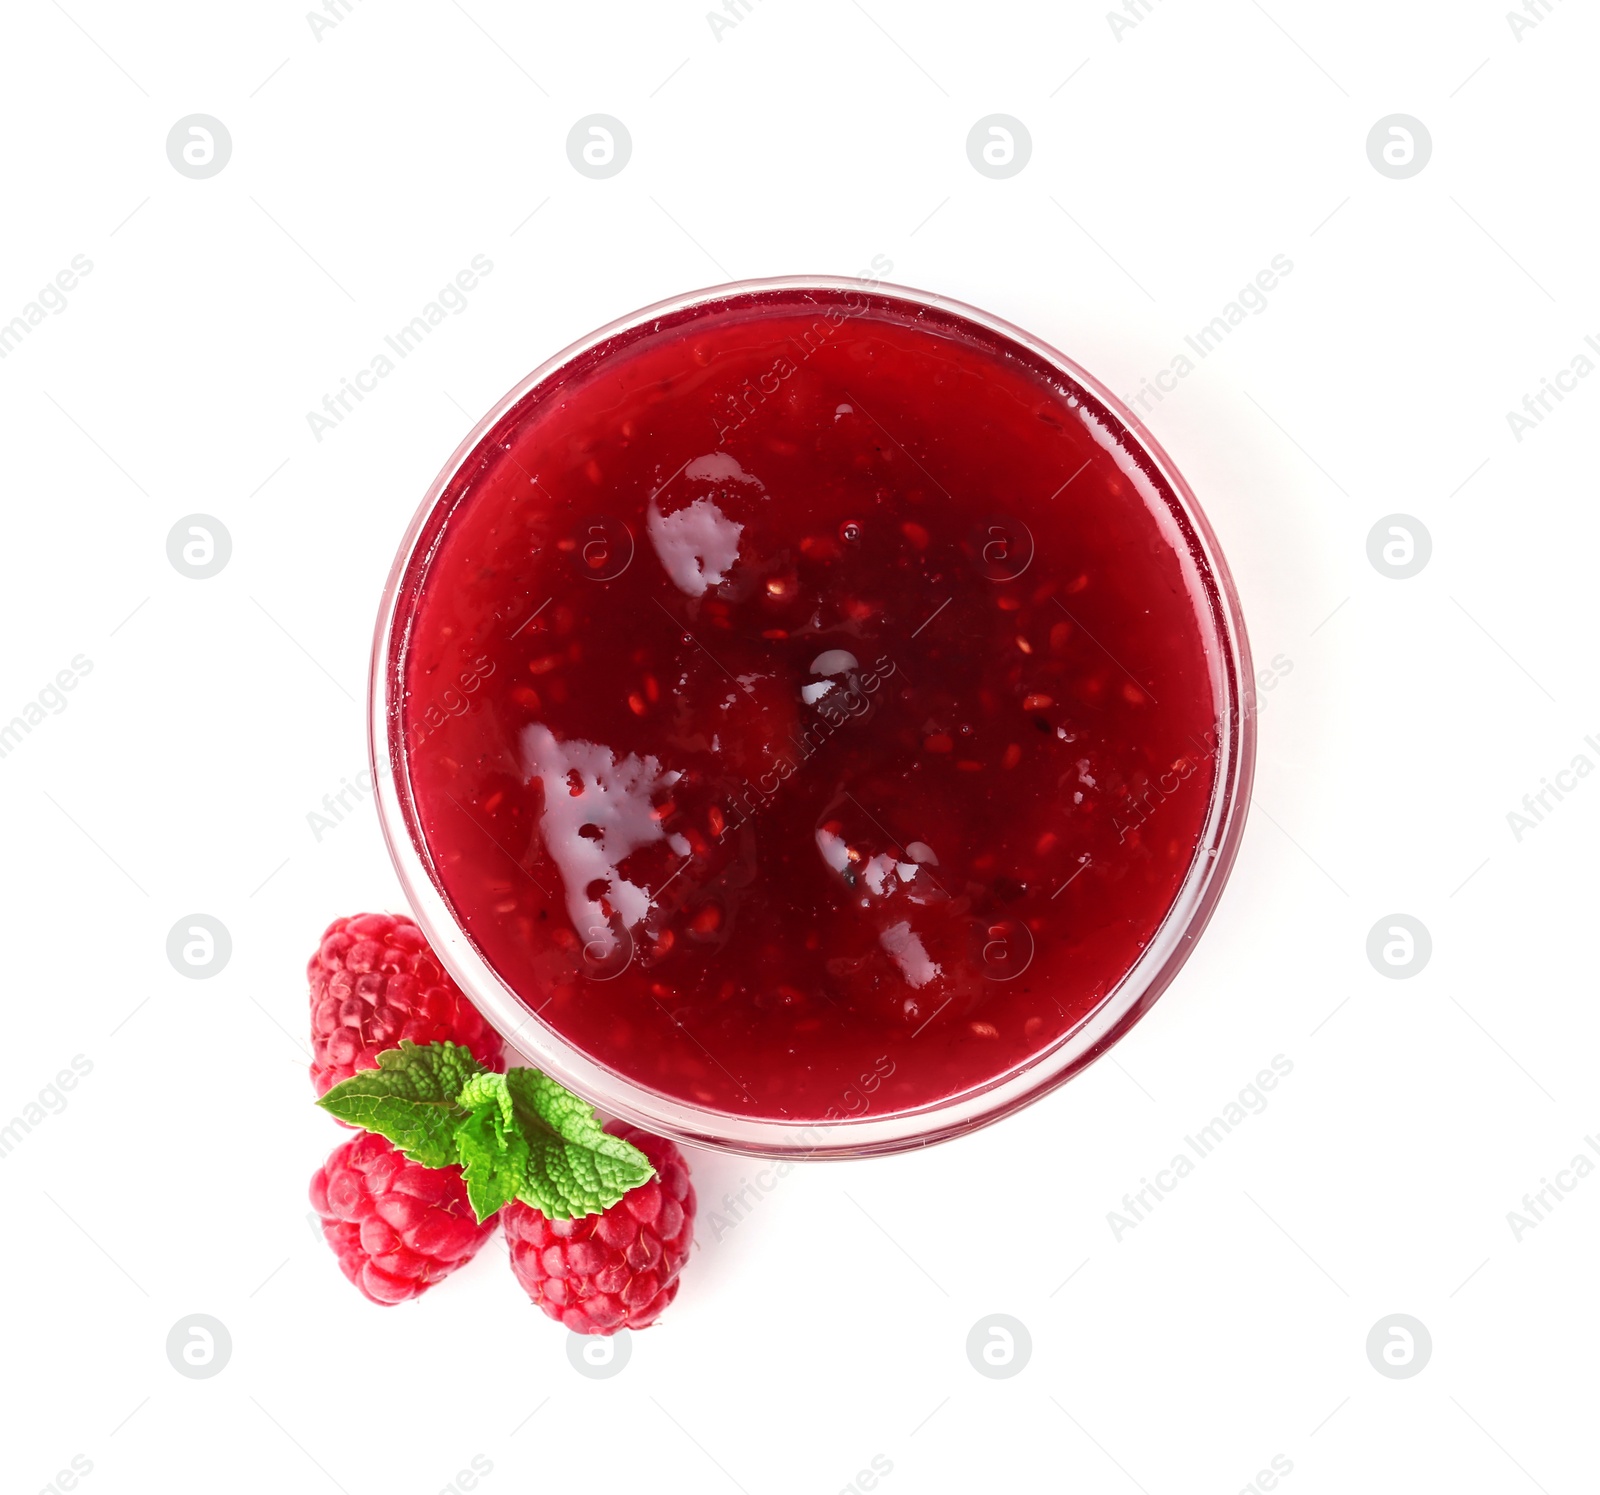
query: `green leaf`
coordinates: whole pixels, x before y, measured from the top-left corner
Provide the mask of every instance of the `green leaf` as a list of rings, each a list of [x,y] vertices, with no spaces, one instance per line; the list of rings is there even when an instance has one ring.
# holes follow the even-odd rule
[[[484,1069],[467,1049],[447,1042],[420,1046],[405,1040],[396,1048],[378,1054],[376,1069],[361,1071],[329,1090],[317,1103],[339,1119],[385,1137],[411,1159],[428,1167],[444,1167],[460,1161],[454,1134],[469,1114],[456,1097]]]
[[[458,1102],[467,1113],[455,1130],[454,1139],[470,1203],[480,1223],[515,1198],[524,1184],[530,1148],[515,1124],[513,1104],[504,1074],[484,1073],[474,1076],[463,1089]]]
[[[512,1104],[515,1128],[529,1148],[515,1196],[552,1219],[570,1219],[602,1211],[651,1178],[655,1172],[647,1157],[630,1143],[606,1133],[590,1104],[535,1069],[512,1069],[503,1078]]]

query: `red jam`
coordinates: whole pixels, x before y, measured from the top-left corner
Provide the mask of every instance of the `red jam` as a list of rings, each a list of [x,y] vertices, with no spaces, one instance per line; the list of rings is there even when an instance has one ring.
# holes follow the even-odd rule
[[[1218,690],[1206,589],[1182,512],[1115,417],[1031,351],[958,315],[864,292],[763,290],[679,311],[612,337],[530,391],[477,447],[441,498],[407,580],[415,610],[398,646],[405,691],[400,724],[416,830],[440,888],[485,958],[546,1025],[599,1063],[664,1096],[747,1116],[813,1120],[918,1109],[999,1079],[1055,1044],[1098,1006],[1150,943],[1194,863],[1215,788]]]

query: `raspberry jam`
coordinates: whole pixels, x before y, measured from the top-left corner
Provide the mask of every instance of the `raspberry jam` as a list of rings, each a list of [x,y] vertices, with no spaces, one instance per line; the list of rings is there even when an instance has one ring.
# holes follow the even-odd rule
[[[839,285],[735,291],[625,326],[531,385],[456,468],[421,529],[400,584],[408,614],[391,629],[391,746],[413,840],[459,927],[532,1017],[595,1064],[658,1096],[725,1114],[806,1122],[916,1111],[1014,1075],[1081,1026],[1138,963],[1212,845],[1228,687],[1219,657],[1218,588],[1184,507],[1115,414],[1034,349],[936,304]]]

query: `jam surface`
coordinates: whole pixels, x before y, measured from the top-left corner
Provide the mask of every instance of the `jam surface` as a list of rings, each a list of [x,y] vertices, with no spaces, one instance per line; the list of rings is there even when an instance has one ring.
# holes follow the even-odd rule
[[[542,1022],[601,1064],[661,1094],[736,1114],[810,1121],[917,1109],[1012,1073],[1081,1023],[1140,958],[1191,870],[1215,789],[1218,702],[1208,595],[1181,514],[1111,414],[1028,350],[957,315],[858,290],[747,292],[620,333],[529,392],[478,446],[441,498],[408,580],[415,608],[400,644],[400,735],[416,830],[438,886],[485,957]]]

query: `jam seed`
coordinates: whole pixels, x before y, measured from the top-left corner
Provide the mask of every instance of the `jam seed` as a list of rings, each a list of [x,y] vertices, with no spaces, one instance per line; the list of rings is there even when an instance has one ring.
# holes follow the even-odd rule
[[[629,707],[636,715],[641,716],[645,715],[648,709],[645,701],[637,692],[629,693],[628,700]]]
[[[1001,763],[1005,769],[1014,769],[1021,760],[1022,752],[1019,744],[1011,742],[1006,749]]]
[[[1026,655],[1031,655],[1033,651],[1032,647],[1024,636],[1018,635],[1015,641],[1020,651]]]
[[[660,690],[656,678],[652,675],[647,675],[644,680],[646,699],[653,704],[660,700]]]
[[[546,655],[528,662],[528,671],[535,676],[544,675],[560,667],[563,662],[560,655]]]
[[[923,744],[925,751],[933,753],[950,753],[953,749],[953,739],[948,733],[938,733],[926,737]]]
[[[1022,605],[1021,599],[1013,594],[1006,593],[999,595],[996,606],[1002,611],[1013,612],[1019,611]]]
[[[920,524],[912,521],[907,521],[901,525],[901,532],[911,544],[918,550],[923,550],[927,548],[930,542],[930,535],[928,530]]]
[[[1145,699],[1145,692],[1131,682],[1125,682],[1122,687],[1122,693],[1124,700],[1133,705],[1142,705]]]
[[[1050,631],[1049,640],[1051,651],[1055,653],[1065,653],[1073,630],[1070,622],[1063,620],[1054,624]]]
[[[1036,711],[1051,708],[1054,703],[1052,697],[1046,694],[1031,694],[1023,699],[1023,707],[1025,711]]]
[[[708,823],[714,837],[720,838],[726,826],[725,818],[718,806],[712,805],[708,812]]]
[[[977,1037],[985,1039],[996,1039],[1000,1036],[998,1029],[993,1025],[986,1022],[976,1021],[969,1024],[969,1030]]]

